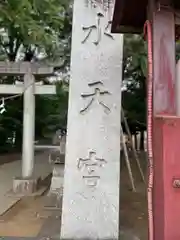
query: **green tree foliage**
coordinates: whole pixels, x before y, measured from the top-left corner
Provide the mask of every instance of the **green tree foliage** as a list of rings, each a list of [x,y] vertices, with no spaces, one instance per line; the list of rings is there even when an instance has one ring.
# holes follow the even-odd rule
[[[64,0],[2,0],[0,3],[0,61],[37,61],[46,64],[55,64],[56,68],[56,73],[60,72],[66,73],[69,69],[69,64],[71,32],[71,23],[72,11],[70,1]],[[64,82],[57,84],[57,95],[48,97],[40,96],[36,96],[36,137],[39,138],[44,134],[48,127],[54,124],[54,128],[62,127],[66,127],[66,121],[67,101],[68,91],[63,88],[68,84]],[[7,101],[6,104],[6,112],[0,116],[0,151],[5,151],[7,147],[10,152],[10,146],[17,148],[20,148],[22,143],[22,116],[23,98],[19,96],[19,98]],[[16,80],[22,80],[20,77],[1,77],[0,83],[12,83]],[[38,80],[43,80],[47,85],[48,79],[35,79]],[[13,136],[15,136],[15,142],[12,142]]]
[[[123,61],[124,67],[123,88],[122,101],[126,114],[129,123],[132,131],[140,131],[146,129],[146,97],[147,79],[146,81],[147,75],[147,48],[146,43],[141,35],[136,35],[128,34],[124,36],[124,63]],[[180,59],[180,44],[178,40],[176,43],[176,61]]]
[[[132,133],[135,133],[137,131],[144,131],[146,128],[146,85],[147,63],[146,44],[141,36],[135,35],[125,35],[124,46],[124,78],[123,83],[122,104]]]
[[[146,103],[147,73],[147,47],[145,42],[142,36],[138,35],[125,35],[124,40],[124,71],[122,101],[123,107],[132,133],[134,134],[138,131],[143,132],[146,128]],[[178,40],[176,43],[176,61],[180,59],[180,44]]]
[[[52,55],[59,47],[60,43],[59,38],[62,34],[64,30],[64,22],[66,22],[67,15],[66,11],[66,5],[65,1],[61,0],[5,0],[0,2],[0,14],[1,44],[1,50],[5,57],[6,55],[10,61],[14,61],[20,59],[29,61],[36,57],[40,57],[40,55]]]
[[[37,139],[42,136],[45,136],[53,132],[54,134],[56,130],[61,129],[66,129],[67,120],[68,100],[68,83],[66,82],[60,81],[62,82],[56,82],[56,86],[57,92],[56,96],[52,96],[48,97],[44,96],[43,97],[39,96],[36,97],[36,139]]]

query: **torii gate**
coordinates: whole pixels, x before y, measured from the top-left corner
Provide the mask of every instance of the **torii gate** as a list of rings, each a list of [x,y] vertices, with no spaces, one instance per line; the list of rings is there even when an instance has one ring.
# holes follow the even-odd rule
[[[148,114],[149,118],[148,128],[149,136],[149,142],[150,172],[148,195],[149,229],[149,240],[180,240],[180,234],[179,220],[180,212],[180,150],[179,141],[180,137],[179,98],[180,93],[175,90],[179,88],[179,78],[176,79],[175,62],[175,37],[178,37],[180,14],[177,12],[180,11],[180,1],[178,0],[124,0],[116,0],[113,22],[112,27],[114,33],[143,33],[143,27],[146,21],[147,30],[148,44],[149,85],[152,89],[148,88],[149,110]],[[151,122],[153,127],[151,133]],[[150,115],[152,112],[152,120]]]
[[[54,71],[54,67],[43,66],[39,64],[35,63],[25,62],[0,62],[0,75],[3,76],[11,75],[14,76],[24,76],[24,83],[20,84],[0,84],[0,94],[23,94],[24,99],[23,116],[23,139],[22,162],[22,177],[15,179],[13,186],[14,191],[22,191],[25,193],[30,193],[35,191],[36,187],[37,179],[33,179],[34,161],[34,143],[35,121],[35,94],[56,94],[56,89],[55,85],[47,85],[41,86],[35,84],[35,75],[42,76],[52,76]]]

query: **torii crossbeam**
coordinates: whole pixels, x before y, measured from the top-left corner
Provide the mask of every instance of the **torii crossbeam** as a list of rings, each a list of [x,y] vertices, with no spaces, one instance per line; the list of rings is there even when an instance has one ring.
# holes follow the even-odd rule
[[[12,94],[14,95],[18,94],[22,94],[24,98],[23,121],[23,141],[22,164],[22,179],[18,177],[17,185],[15,182],[14,187],[15,185],[14,191],[19,190],[29,193],[35,189],[34,183],[35,184],[37,179],[33,180],[34,162],[34,148],[35,116],[35,94],[56,94],[56,89],[55,85],[47,85],[41,86],[35,84],[35,76],[52,76],[54,71],[53,67],[42,66],[36,63],[22,62],[17,63],[13,62],[0,62],[0,75],[3,76],[11,75],[14,76],[24,76],[24,82],[21,84],[0,84],[0,94],[4,95],[8,94]],[[27,184],[24,185],[24,178],[26,184],[28,179],[32,184],[29,184],[27,189]],[[23,189],[23,186],[26,186],[26,189]]]

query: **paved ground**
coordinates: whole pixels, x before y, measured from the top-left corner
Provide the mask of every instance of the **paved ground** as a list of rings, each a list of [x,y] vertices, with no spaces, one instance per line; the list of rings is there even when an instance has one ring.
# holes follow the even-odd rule
[[[12,153],[8,154],[0,155],[0,165],[2,165],[6,163],[9,163],[15,161],[18,161],[16,160],[21,158],[21,154],[17,153]]]
[[[20,200],[16,197],[8,197],[7,194],[12,188],[13,177],[21,176],[21,162],[22,161],[18,160],[17,161],[13,161],[5,164],[0,165],[0,211],[0,215],[2,215],[12,204],[18,200]],[[51,172],[51,167],[48,162],[48,154],[46,153],[38,153],[40,152],[36,153],[35,162],[35,172],[34,174],[35,176],[44,178],[50,174]]]
[[[42,240],[49,239],[58,239],[60,230],[60,223],[61,209],[56,211],[48,211],[44,208],[46,204],[47,196],[42,196],[37,198],[30,198],[24,199],[20,202],[10,211],[5,215],[4,222],[0,222],[0,236],[5,236],[4,240],[20,240],[37,239]],[[132,159],[133,173],[135,178],[135,182],[137,189],[137,193],[132,193],[126,167],[122,167],[121,176],[121,204],[120,221],[122,229],[123,230],[127,231],[136,236],[141,240],[147,240],[147,211],[146,190],[145,185],[140,181],[140,177],[135,164]],[[143,156],[141,160],[145,169],[145,160]],[[133,240],[133,238],[122,238],[122,240]]]
[[[54,202],[50,198],[46,196],[48,191],[44,193],[44,195],[36,197],[30,197],[22,198],[18,203],[17,198],[7,196],[12,187],[12,181],[15,176],[20,176],[21,172],[21,161],[19,160],[15,161],[15,156],[14,154],[11,162],[12,155],[5,155],[3,160],[4,164],[2,164],[2,159],[0,156],[0,163],[1,161],[0,170],[0,211],[5,213],[0,216],[0,235],[0,239],[10,239],[25,238],[29,239],[37,237],[42,239],[45,236],[49,235],[50,231],[51,233],[55,232],[59,233],[60,227],[60,218],[56,216],[60,214],[59,208],[57,213],[56,213],[50,209],[46,209],[45,206],[48,205],[54,206]],[[53,171],[48,161],[48,152],[43,153],[38,151],[35,158],[35,171],[34,175],[43,179],[47,177]],[[12,208],[5,212],[3,211],[15,202],[17,202]],[[46,182],[45,181],[46,186],[50,186],[50,178],[48,178]],[[49,229],[47,233],[47,231],[47,224]],[[16,156],[20,156],[16,154]],[[56,223],[58,220],[58,224]]]
[[[27,237],[36,237],[40,230],[43,224],[44,221],[45,220],[37,217],[37,213],[41,213],[42,211],[42,203],[41,198],[36,199],[32,198],[26,198],[28,199],[23,199],[16,205],[2,218],[3,220],[0,224],[0,236],[6,236]]]
[[[145,184],[141,181],[140,175],[135,162],[134,158],[131,158],[131,164],[133,173],[135,180],[135,184],[137,191],[138,192],[133,193],[130,186],[131,186],[130,183],[126,167],[124,163],[121,165],[123,165],[121,173],[121,186],[120,203],[121,207],[120,218],[120,223],[122,228],[130,230],[133,233],[141,240],[147,240],[148,238],[148,224],[147,207],[146,188]],[[147,167],[145,154],[141,154],[140,156],[141,160],[141,164],[146,176],[146,165]]]

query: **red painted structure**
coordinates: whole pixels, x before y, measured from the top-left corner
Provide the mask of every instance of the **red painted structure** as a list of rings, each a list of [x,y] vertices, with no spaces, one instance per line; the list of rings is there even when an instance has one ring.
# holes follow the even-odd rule
[[[153,38],[152,42],[153,68],[153,74],[152,78],[153,82],[153,129],[152,133],[153,147],[153,161],[154,165],[153,192],[152,206],[153,212],[153,232],[150,232],[151,239],[156,240],[180,240],[180,154],[180,118],[176,116],[176,100],[175,89],[176,85],[175,74],[175,36],[179,34],[179,26],[176,25],[175,20],[177,11],[180,11],[180,0],[135,0],[116,0],[112,27],[112,31],[116,33],[120,32],[121,33],[129,32],[134,33],[142,33],[144,24],[146,20],[150,21],[152,28],[152,34]]]
[[[179,143],[180,135],[180,118],[173,117],[169,116],[156,116],[154,123],[154,135],[156,136],[154,139],[154,171],[155,179],[154,191],[155,189],[154,198],[154,240],[180,240],[180,225],[179,227],[180,219],[180,189],[175,185],[174,187],[174,180],[180,179],[180,162],[179,158],[180,154],[180,147]]]

